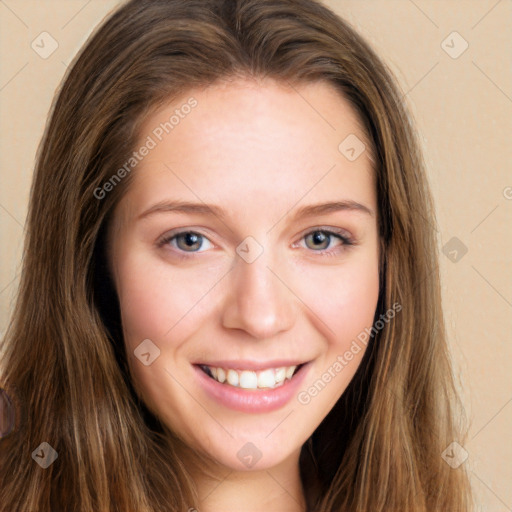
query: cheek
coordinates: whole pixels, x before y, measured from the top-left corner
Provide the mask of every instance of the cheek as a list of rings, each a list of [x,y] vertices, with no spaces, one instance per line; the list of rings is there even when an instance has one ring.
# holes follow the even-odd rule
[[[379,293],[379,273],[378,262],[375,250],[346,261],[346,265],[339,266],[336,271],[320,268],[309,274],[310,282],[316,283],[314,287],[303,288],[304,300],[316,314],[310,316],[311,322],[315,324],[316,329],[322,333],[325,339],[324,349],[315,363],[309,378],[304,384],[297,396],[297,401],[307,414],[311,430],[318,426],[318,418],[325,418],[335,402],[343,394],[353,378],[364,356],[369,338],[368,333],[373,324]]]
[[[125,254],[121,260],[117,262],[117,287],[120,304],[125,343],[132,348],[146,338],[158,340],[179,339],[191,318],[201,314],[202,308],[201,299],[212,285],[215,276],[199,268],[193,271],[185,271],[172,268],[169,264],[142,251],[131,250]]]
[[[119,256],[116,262],[116,286],[120,304],[121,318],[128,363],[133,384],[139,395],[157,416],[161,410],[174,410],[178,420],[191,405],[179,402],[179,398],[184,394],[179,384],[169,376],[168,369],[176,367],[174,363],[181,346],[201,313],[197,303],[203,288],[209,285],[209,279],[202,281],[199,275],[194,283],[202,283],[199,287],[190,283],[192,276],[177,269],[171,270],[170,265],[156,258],[148,250],[138,250],[135,244],[128,250],[118,252]],[[146,352],[150,354],[146,366],[143,356]]]
[[[158,339],[161,332],[167,330],[172,326],[165,322],[166,317],[165,313],[173,310],[173,298],[171,294],[164,294],[161,286],[157,286],[152,270],[144,270],[140,266],[132,265],[127,261],[124,265],[120,265],[119,278],[121,285],[118,292],[120,304],[123,329],[126,344],[132,348],[144,339]]]
[[[376,251],[366,251],[355,256],[347,259],[346,263],[337,267],[321,266],[308,269],[307,276],[307,285],[303,283],[301,293],[305,303],[315,312],[317,319],[316,324],[318,328],[325,336],[332,348],[342,349],[354,339],[364,328],[372,325],[379,294],[379,272],[377,255]]]

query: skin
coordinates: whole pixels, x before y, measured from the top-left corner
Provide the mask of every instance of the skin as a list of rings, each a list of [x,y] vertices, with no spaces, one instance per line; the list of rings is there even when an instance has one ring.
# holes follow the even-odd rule
[[[379,245],[376,195],[371,156],[366,150],[354,162],[346,158],[337,147],[350,134],[367,141],[351,105],[326,81],[291,87],[270,80],[257,81],[241,78],[194,91],[147,117],[140,132],[140,143],[192,95],[199,103],[136,167],[131,185],[114,211],[109,258],[121,307],[123,328],[132,379],[148,407],[192,449],[213,459],[206,467],[221,484],[191,465],[201,502],[193,505],[202,511],[297,511],[305,509],[298,462],[301,446],[315,430],[350,383],[364,355],[365,345],[307,405],[295,397],[277,411],[255,414],[232,410],[218,403],[200,388],[192,363],[198,361],[249,359],[260,361],[299,357],[312,363],[300,390],[308,390],[333,364],[365,328],[371,328],[378,299]],[[225,210],[225,216],[164,211],[137,218],[156,203],[166,200],[180,200],[219,205]],[[355,210],[340,210],[294,221],[294,214],[301,206],[349,199],[365,205],[372,213]],[[144,339],[151,339],[161,352],[150,366],[142,365],[133,352]],[[237,246],[250,235],[263,247],[263,253],[249,264],[236,253]],[[253,468],[244,467],[236,453],[249,441],[263,454]],[[313,232],[328,228],[341,230],[357,243],[349,247],[332,234],[326,241],[315,241]],[[157,241],[172,231],[192,231],[204,236],[193,246],[181,236],[159,247]]]

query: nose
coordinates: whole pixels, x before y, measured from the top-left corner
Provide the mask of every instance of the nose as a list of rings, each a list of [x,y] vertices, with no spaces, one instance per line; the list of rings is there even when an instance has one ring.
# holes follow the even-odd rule
[[[270,260],[267,256],[266,250],[256,260],[249,264],[243,259],[237,256],[231,275],[227,297],[223,305],[222,316],[222,321],[225,328],[244,330],[254,338],[261,339],[270,338],[283,331],[289,330],[293,326],[295,318],[295,297],[286,284],[286,279]]]

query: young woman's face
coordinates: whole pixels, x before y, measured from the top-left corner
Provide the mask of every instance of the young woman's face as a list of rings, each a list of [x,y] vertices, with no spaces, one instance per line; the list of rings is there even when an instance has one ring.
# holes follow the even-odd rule
[[[372,325],[379,292],[379,244],[374,176],[363,132],[349,103],[325,81],[291,88],[270,81],[261,83],[239,80],[188,94],[145,120],[137,148],[148,147],[133,171],[133,182],[115,211],[110,259],[120,303],[127,355],[135,386],[151,410],[191,447],[209,455],[228,468],[241,470],[269,468],[298,456],[301,447],[325,417],[351,381],[363,357],[366,346],[353,340]]]

